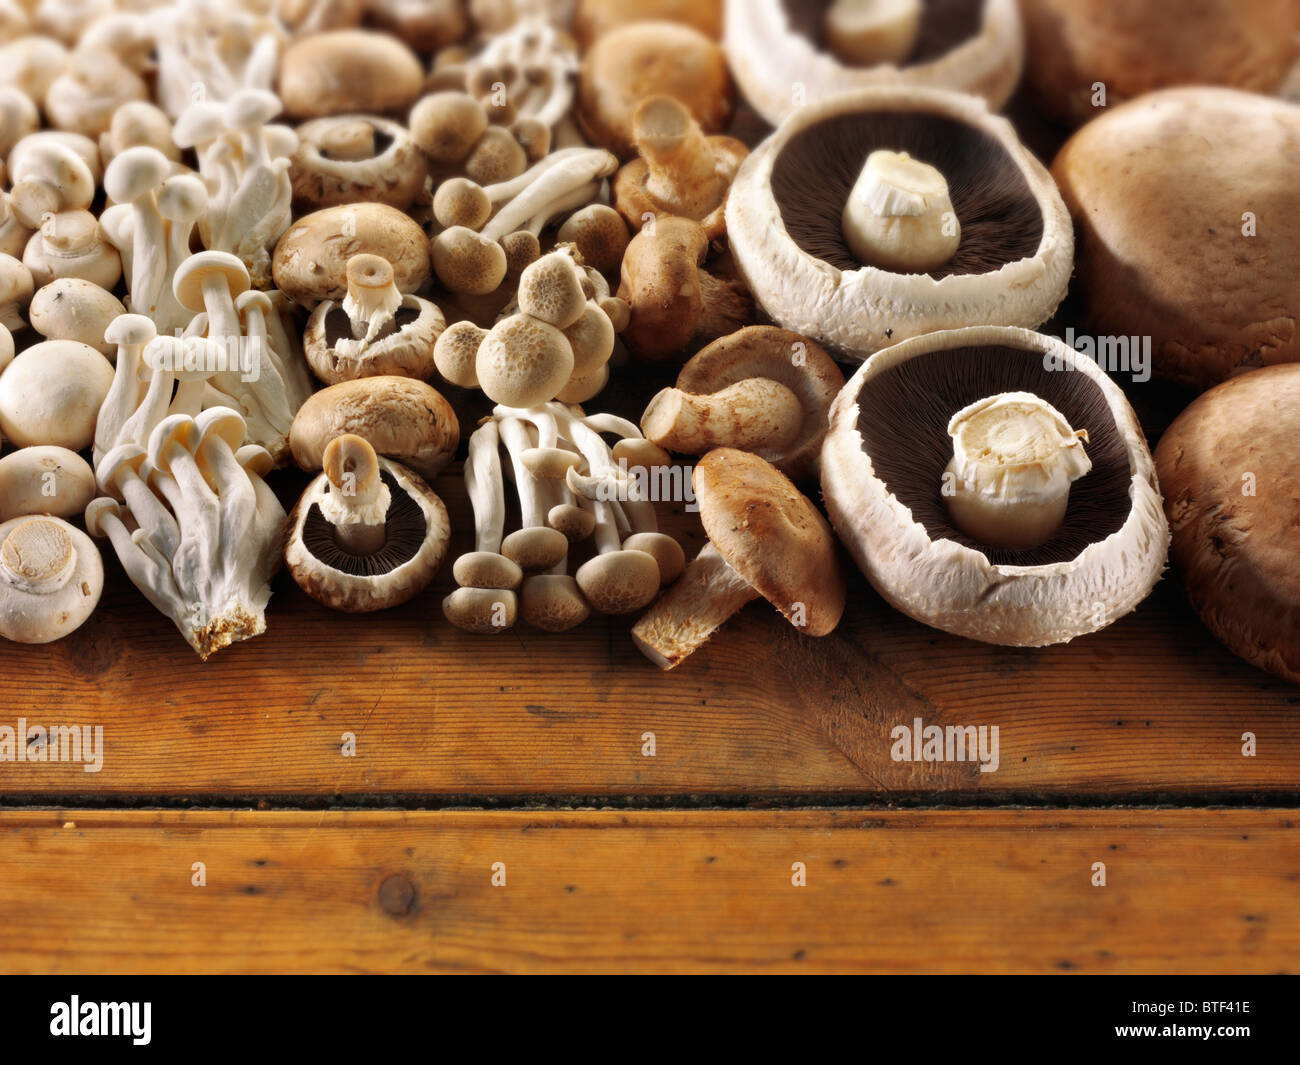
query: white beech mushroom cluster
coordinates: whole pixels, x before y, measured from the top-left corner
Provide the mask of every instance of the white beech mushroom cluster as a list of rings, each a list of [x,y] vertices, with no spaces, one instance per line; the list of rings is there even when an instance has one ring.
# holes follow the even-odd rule
[[[522,409],[499,405],[471,436],[464,476],[474,516],[475,550],[458,558],[452,569],[458,588],[442,602],[444,615],[457,626],[473,633],[494,634],[512,627],[518,618],[537,628],[557,633],[578,626],[594,611],[606,615],[631,614],[643,608],[683,572],[684,554],[676,539],[659,532],[655,509],[634,474],[669,466],[667,454],[644,439],[634,424],[608,414],[586,415],[581,408],[551,401]],[[518,500],[519,527],[508,533],[503,448]],[[570,549],[590,539],[590,557],[570,573]],[[618,437],[611,446],[605,435]]]

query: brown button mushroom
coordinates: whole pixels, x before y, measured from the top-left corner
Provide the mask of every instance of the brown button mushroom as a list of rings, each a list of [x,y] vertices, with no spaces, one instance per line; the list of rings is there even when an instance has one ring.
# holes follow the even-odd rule
[[[628,228],[617,211],[605,204],[591,204],[571,214],[560,227],[557,233],[557,242],[572,243],[576,248],[583,263],[608,276],[617,276],[630,239]]]
[[[752,323],[754,305],[743,284],[718,278],[701,267],[709,251],[709,238],[703,226],[694,220],[671,216],[657,219],[632,239],[623,258],[618,296],[630,306],[630,320],[621,337],[635,356],[648,361],[666,360]]]
[[[429,585],[446,555],[450,532],[447,511],[441,500],[421,478],[403,466],[379,457],[367,441],[352,434],[334,438],[323,453],[324,472],[309,484],[289,518],[285,562],[294,579],[312,598],[334,609],[355,613],[379,610],[405,603]]]
[[[430,243],[422,228],[407,214],[381,203],[358,203],[325,208],[299,219],[280,239],[274,251],[273,274],[276,286],[294,301],[311,307],[322,300],[342,300],[347,292],[347,261],[361,252],[381,256],[392,265],[398,289],[405,293],[413,292],[431,275]]]
[[[641,102],[633,114],[633,135],[640,157],[622,166],[613,182],[612,193],[615,206],[636,231],[657,215],[677,215],[701,222],[712,241],[725,234],[724,206],[728,189],[748,151],[744,144],[729,136],[706,137],[689,111],[680,101],[668,96],[653,96]]]
[[[407,45],[389,35],[361,30],[339,30],[303,37],[291,43],[280,57],[279,92],[286,112],[296,118],[312,118],[354,112],[383,114],[408,108],[419,97],[425,77],[418,58]]]
[[[434,52],[454,44],[465,37],[468,26],[465,0],[368,0],[366,11],[367,18],[378,27],[400,38],[412,48],[420,52]]]
[[[423,156],[408,130],[400,124],[384,118],[362,115],[346,115],[316,119],[298,126],[298,148],[292,157],[289,170],[295,202],[312,209],[356,202],[378,202],[400,209],[408,208],[421,194],[428,171]]]
[[[931,333],[887,348],[866,361],[836,398],[821,458],[821,480],[827,511],[838,534],[868,579],[890,604],[927,625],[973,639],[1016,647],[1055,644],[1101,629],[1134,609],[1152,590],[1165,565],[1168,536],[1153,464],[1139,424],[1122,390],[1096,364],[1056,339],[1016,328],[982,327]]]
[[[1204,389],[1241,370],[1300,359],[1300,331],[1296,325],[1296,308],[1300,303],[1300,188],[1296,181],[1300,107],[1228,89],[1188,88],[1150,94],[1106,113],[1076,133],[1057,155],[1052,171],[1079,230],[1076,288],[1082,299],[1089,329],[1100,336],[1151,338],[1154,374]]]
[[[776,124],[803,106],[872,85],[895,84],[946,89],[983,97],[994,110],[1002,107],[1017,86],[1023,62],[1024,40],[1017,0],[823,0],[794,3],[789,0],[729,0],[724,43],[732,70],[745,96],[769,123]]]
[[[0,637],[20,643],[41,644],[60,639],[80,627],[95,609],[103,588],[103,568],[99,552],[88,535],[56,517],[20,517],[0,524]]]
[[[632,115],[641,100],[652,95],[672,96],[685,104],[706,134],[719,133],[729,122],[734,107],[734,94],[725,56],[716,43],[689,26],[663,21],[643,21],[621,26],[599,38],[583,58],[576,111],[581,126],[591,140],[627,161],[636,155]]]
[[[1300,7],[1289,0],[1202,0],[1198,3],[1152,2],[1118,4],[1104,0],[1020,0],[1027,35],[1026,78],[1033,101],[1054,119],[1077,126],[1100,114],[1099,106],[1111,107],[1148,92],[1181,85],[1219,85],[1266,94],[1278,94],[1300,61]],[[1104,86],[1104,101],[1098,97],[1099,86]]]
[[[427,481],[432,481],[452,457],[459,440],[459,423],[450,405],[434,388],[420,381],[394,376],[377,376],[339,383],[319,391],[305,402],[293,420],[289,441],[295,461],[305,471],[321,470],[325,447],[338,436],[352,433],[365,439],[380,454],[411,468]]]
[[[1300,455],[1294,446],[1300,427],[1300,365],[1268,367],[1233,378],[1203,394],[1179,416],[1161,438],[1154,455],[1173,536],[1172,555],[1192,604],[1205,624],[1230,650],[1256,666],[1300,684],[1300,572],[1296,565],[1296,532],[1300,524]]]
[[[1036,327],[1051,316],[1065,294],[1072,268],[1073,232],[1066,209],[1049,174],[1017,138],[1013,127],[973,97],[918,87],[883,86],[846,93],[798,109],[746,160],[731,188],[725,209],[730,248],[757,301],[774,321],[847,356],[861,357],[899,340],[939,330],[979,324]]]
[[[616,28],[635,21],[654,20],[688,24],[713,40],[721,39],[723,20],[723,0],[579,0],[574,18],[574,33],[580,48],[585,51],[600,37]]]
[[[720,448],[704,456],[694,469],[693,484],[709,543],[687,567],[679,579],[631,629],[635,645],[661,669],[671,669],[690,655],[745,604],[760,597],[768,599],[799,631],[818,637],[836,628],[845,607],[845,580],[836,556],[835,539],[825,519],[779,470],[752,453]]]
[[[797,334],[771,326],[752,326],[715,341],[699,352],[681,369],[675,388],[661,390],[648,404],[640,422],[648,440],[665,449],[699,455],[720,446],[754,451],[795,481],[801,477],[818,457],[827,428],[830,407],[844,384],[843,373],[819,345]]]
[[[308,320],[303,340],[306,359],[320,379],[329,384],[369,376],[392,375],[423,379],[431,377],[435,369],[435,345],[446,324],[439,307],[419,297],[403,294],[397,289],[391,264],[380,256],[363,254],[351,257],[347,266],[348,293],[340,304],[328,299],[317,306]]]

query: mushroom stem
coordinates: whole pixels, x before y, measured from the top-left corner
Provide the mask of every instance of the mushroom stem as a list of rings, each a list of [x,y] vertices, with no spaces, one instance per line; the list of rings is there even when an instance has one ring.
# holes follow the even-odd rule
[[[863,67],[885,64],[901,64],[912,54],[920,32],[922,0],[835,0],[824,16],[823,27],[827,44],[836,57],[846,64]]]
[[[725,194],[726,182],[719,173],[713,150],[695,118],[680,101],[672,97],[660,96],[643,101],[634,113],[634,137],[639,152],[647,164],[646,189],[652,198],[675,214],[699,220],[714,209]]]
[[[842,213],[842,231],[853,255],[863,264],[901,273],[922,273],[939,267],[951,259],[960,245],[961,229],[950,198],[947,181],[939,170],[906,154],[879,149],[869,155]]]
[[[332,488],[320,503],[321,514],[335,527],[335,540],[341,548],[354,555],[371,555],[383,548],[387,538],[387,516],[392,494],[383,482],[374,448],[363,437],[347,434],[336,438],[324,449],[323,468]]]
[[[1088,441],[1087,430],[1074,431],[1060,412],[1036,395],[1022,392],[998,394],[967,406],[953,416],[947,429],[954,443],[954,456],[945,469],[943,491],[954,524],[981,543],[1000,548],[1032,548],[1047,542],[1058,529],[1066,513],[1071,483],[1091,470],[1091,462],[1082,445]]]
[[[473,510],[477,552],[499,553],[504,531],[505,511],[504,488],[498,450],[499,432],[496,419],[488,419],[470,436],[468,455],[465,466],[466,486]]]
[[[617,168],[617,159],[610,153],[602,149],[583,149],[547,169],[501,209],[480,231],[485,240],[495,241],[522,228],[532,219],[549,208],[554,211],[554,205],[567,199],[573,191],[595,180],[607,177]]]
[[[391,331],[396,313],[403,303],[403,296],[395,284],[392,265],[380,255],[360,254],[349,258],[346,269],[347,291],[342,306],[349,319],[355,339],[370,343],[383,332]]]
[[[701,454],[715,447],[723,446],[749,451],[782,451],[794,441],[803,427],[804,411],[798,396],[786,386],[769,378],[752,377],[741,380],[714,394],[695,395],[676,388],[664,388],[650,400],[642,417],[642,427],[648,440],[668,450],[689,454]]]
[[[231,295],[229,284],[224,275],[214,270],[202,278],[201,285],[204,302],[207,311],[209,325],[208,334],[210,338],[223,342],[242,335],[238,318]]]
[[[524,460],[524,454],[534,445],[526,422],[514,417],[499,418],[499,433],[512,462],[521,511],[521,528],[504,539],[501,548],[503,554],[520,566],[524,572],[540,572],[550,569],[567,556],[568,540],[563,534],[547,526],[546,519],[549,508],[542,494],[540,480]]]
[[[662,669],[671,669],[691,654],[731,617],[749,602],[759,597],[759,593],[727,564],[713,545],[708,543],[686,568],[680,578],[632,628],[633,643],[653,662]]]

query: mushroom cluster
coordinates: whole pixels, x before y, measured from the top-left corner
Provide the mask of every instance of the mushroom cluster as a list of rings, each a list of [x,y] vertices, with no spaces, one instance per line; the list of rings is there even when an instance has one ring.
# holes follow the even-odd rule
[[[594,611],[608,615],[631,614],[645,607],[683,572],[684,558],[679,542],[659,531],[654,506],[637,475],[668,468],[670,461],[665,452],[646,441],[634,424],[611,415],[586,415],[580,408],[551,401],[520,409],[499,405],[471,436],[464,474],[474,516],[475,550],[458,558],[452,569],[458,588],[442,602],[447,620],[471,633],[494,634],[512,627],[520,615],[530,625],[551,632],[565,631],[582,623]],[[500,448],[504,447],[518,498],[520,527],[506,535],[506,494]],[[593,554],[569,575],[569,548],[590,538]],[[619,437],[611,446],[602,434]]]

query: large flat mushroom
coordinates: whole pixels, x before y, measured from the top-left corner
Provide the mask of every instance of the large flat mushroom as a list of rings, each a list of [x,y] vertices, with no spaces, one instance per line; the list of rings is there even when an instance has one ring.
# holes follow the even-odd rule
[[[1300,429],[1300,364],[1265,368],[1233,378],[1203,394],[1183,411],[1161,438],[1155,456],[1173,536],[1172,556],[1192,603],[1205,624],[1231,651],[1253,664],[1295,683],[1300,683],[1300,569],[1296,568],[1297,530],[1300,526],[1300,456],[1294,444]]]
[[[979,99],[938,90],[896,86],[863,89],[801,108],[746,159],[732,186],[726,209],[727,230],[735,260],[762,308],[779,324],[856,358],[901,340],[936,330],[972,325],[1037,326],[1050,317],[1065,294],[1072,266],[1074,236],[1067,211],[1047,171],[1019,141],[1009,122],[991,114]]]
[[[1169,536],[1152,459],[1138,422],[1122,391],[1097,366],[1057,340],[1021,329],[984,327],[940,332],[902,342],[875,355],[860,367],[836,400],[822,456],[822,485],[828,513],[840,537],[876,591],[899,610],[933,627],[985,642],[1018,646],[1052,645],[1100,629],[1132,610],[1148,595],[1164,568]],[[977,505],[975,515],[961,510],[962,499]],[[1022,526],[1037,524],[1036,535],[1026,539]],[[1061,495],[1067,500],[1049,522]]]
[[[764,118],[774,125],[805,105],[865,86],[898,83],[947,89],[983,97],[994,108],[1000,108],[1011,95],[1021,74],[1025,41],[1016,0],[726,0],[725,45],[732,71],[745,95]]]
[[[1204,390],[1234,373],[1270,364],[1300,360],[1300,331],[1296,324],[1300,295],[1300,185],[1296,178],[1300,147],[1300,106],[1229,89],[1185,88],[1149,94],[1106,113],[1077,132],[1060,151],[1051,169],[1078,229],[1077,287],[1090,332],[1106,337],[1151,337],[1154,374]]]

